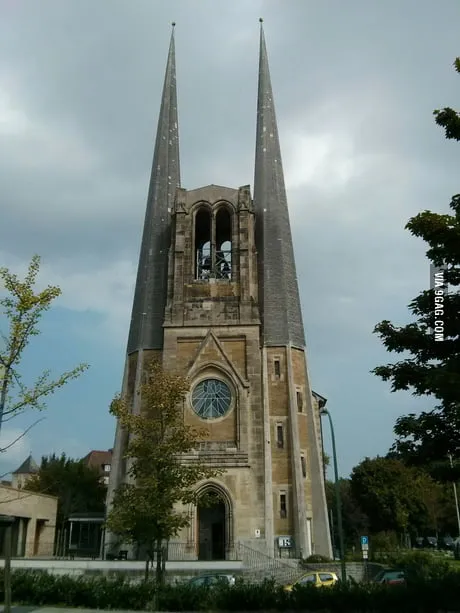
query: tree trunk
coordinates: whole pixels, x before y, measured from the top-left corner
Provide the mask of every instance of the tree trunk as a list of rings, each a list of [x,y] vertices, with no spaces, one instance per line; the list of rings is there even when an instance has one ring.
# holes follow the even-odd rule
[[[163,577],[162,554],[162,543],[161,539],[157,541],[156,546],[156,553],[157,557],[156,562],[156,581],[158,586],[162,585],[163,583]]]
[[[157,563],[155,579],[156,579],[154,587],[153,601],[152,606],[154,611],[159,611],[159,592],[158,569],[158,558],[157,556]],[[153,541],[151,548],[151,553],[149,553],[151,563],[153,569],[153,564],[155,552],[156,552],[158,556],[158,552],[159,546],[157,541]]]

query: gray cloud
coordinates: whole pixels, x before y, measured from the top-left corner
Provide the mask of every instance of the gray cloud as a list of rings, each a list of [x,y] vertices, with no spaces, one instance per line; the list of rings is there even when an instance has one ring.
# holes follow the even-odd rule
[[[429,0],[356,1],[345,6],[340,0],[275,2],[155,1],[42,0],[38,3],[4,2],[0,27],[0,177],[1,188],[0,255],[7,262],[25,262],[33,252],[42,253],[50,279],[63,285],[62,307],[102,314],[110,328],[99,327],[122,361],[153,148],[171,21],[177,20],[176,46],[183,183],[186,188],[211,183],[237,186],[253,182],[259,14],[264,18],[290,203],[295,246],[314,388],[329,398],[335,413],[343,470],[349,470],[363,455],[384,450],[391,442],[394,416],[420,405],[408,395],[388,395],[388,387],[368,373],[371,368],[390,359],[370,331],[381,318],[407,322],[406,303],[429,282],[423,246],[402,229],[410,216],[425,208],[445,211],[456,186],[458,153],[432,121],[432,109],[456,103],[459,86],[451,65],[457,52],[460,6],[456,0],[445,0],[441,9]],[[120,386],[114,370],[112,388]]]

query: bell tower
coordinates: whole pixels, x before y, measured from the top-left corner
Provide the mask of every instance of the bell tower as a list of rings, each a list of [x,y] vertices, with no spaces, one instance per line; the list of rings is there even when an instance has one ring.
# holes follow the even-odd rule
[[[197,484],[198,491],[214,496],[213,506],[190,508],[190,525],[178,536],[191,559],[225,559],[238,542],[276,556],[288,547],[305,558],[313,552],[331,556],[331,548],[325,497],[318,408],[311,391],[306,362],[305,341],[278,134],[264,34],[261,25],[254,190],[253,199],[249,185],[237,188],[211,185],[190,190],[180,187],[174,44],[172,35],[165,80],[136,286],[122,393],[126,396],[135,411],[139,410],[139,387],[142,374],[152,356],[161,358],[164,369],[187,376],[192,384],[183,408],[186,422],[206,429],[208,435],[192,453],[225,470],[219,478]],[[117,427],[108,503],[115,488],[127,478],[123,457],[126,435]]]

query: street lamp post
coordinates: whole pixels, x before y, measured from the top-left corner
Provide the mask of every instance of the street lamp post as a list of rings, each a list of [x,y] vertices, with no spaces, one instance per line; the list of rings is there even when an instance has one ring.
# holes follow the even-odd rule
[[[455,504],[457,517],[458,530],[458,534],[460,537],[460,515],[459,504],[456,485],[455,478],[452,481],[453,487]],[[452,454],[448,454],[451,469],[455,468],[454,467],[453,463]]]
[[[346,572],[345,553],[343,529],[342,518],[342,509],[340,487],[338,469],[337,455],[336,451],[335,434],[331,416],[328,410],[323,406],[320,410],[320,415],[327,415],[330,424],[332,444],[333,461],[335,484],[336,506],[337,520],[338,536],[340,549],[341,569],[341,577],[343,582],[346,582]]]
[[[12,527],[16,519],[12,516],[0,515],[0,524],[4,529],[5,538],[4,541],[4,610],[3,608],[4,613],[11,613],[11,601],[12,597],[11,590],[11,568],[12,546]]]

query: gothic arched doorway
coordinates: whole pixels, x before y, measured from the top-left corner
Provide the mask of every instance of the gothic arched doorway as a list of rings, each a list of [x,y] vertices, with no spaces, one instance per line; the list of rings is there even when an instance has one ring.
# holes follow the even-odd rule
[[[197,506],[197,528],[198,560],[224,560],[229,543],[227,541],[229,519],[224,498],[219,493],[214,490],[206,490],[203,494]]]

